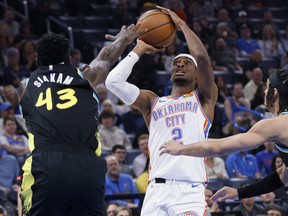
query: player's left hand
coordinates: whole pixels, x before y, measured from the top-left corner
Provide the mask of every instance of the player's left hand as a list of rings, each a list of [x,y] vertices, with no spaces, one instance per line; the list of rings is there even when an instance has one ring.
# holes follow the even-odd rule
[[[160,155],[164,155],[162,154],[167,153],[173,155],[180,155],[180,151],[182,147],[183,146],[179,143],[173,140],[169,140],[171,141],[166,142],[160,146],[159,151],[160,149]]]
[[[225,186],[224,187],[217,191],[211,198],[212,201],[215,202],[222,202],[228,199],[236,199],[238,198],[238,194],[237,189]]]
[[[126,44],[130,44],[131,43],[139,36],[147,31],[147,29],[137,30],[139,29],[138,26],[139,24],[136,25],[132,24],[127,27],[123,25],[119,33],[115,36],[114,36],[110,34],[106,34],[105,37],[108,40],[113,41],[118,40],[122,40],[122,39],[126,40]]]
[[[167,8],[160,6],[155,6],[159,9],[170,16],[174,23],[177,29],[179,30],[181,29],[180,27],[180,23],[183,22],[184,22],[176,13]]]

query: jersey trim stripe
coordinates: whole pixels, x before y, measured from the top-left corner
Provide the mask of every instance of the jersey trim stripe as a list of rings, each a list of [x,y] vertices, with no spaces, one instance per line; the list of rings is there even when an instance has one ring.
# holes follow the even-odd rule
[[[196,99],[199,105],[200,105],[200,109],[204,117],[210,122],[209,118],[207,117],[205,113],[202,105],[200,101],[199,96],[197,91],[194,91]]]

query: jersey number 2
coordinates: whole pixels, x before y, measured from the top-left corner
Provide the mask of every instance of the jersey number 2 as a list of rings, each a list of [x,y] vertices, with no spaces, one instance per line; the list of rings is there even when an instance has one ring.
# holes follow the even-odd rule
[[[66,109],[71,107],[76,104],[78,100],[77,99],[75,96],[75,92],[74,90],[70,88],[65,88],[67,89],[63,89],[56,92],[60,100],[64,101],[65,99],[65,102],[61,103],[57,103],[56,106],[59,109]],[[35,106],[38,107],[42,107],[40,106],[46,105],[47,110],[52,110],[53,107],[52,94],[51,88],[47,88],[47,89],[44,97],[44,93],[42,92],[39,94],[38,99]]]
[[[178,128],[174,128],[174,130],[173,128],[171,132],[172,136],[172,139],[180,143],[181,144],[183,144],[183,139],[182,141],[183,137],[183,133],[182,129]]]

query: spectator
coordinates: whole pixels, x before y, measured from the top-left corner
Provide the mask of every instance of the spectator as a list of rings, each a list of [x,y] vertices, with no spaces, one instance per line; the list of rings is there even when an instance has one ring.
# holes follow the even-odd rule
[[[116,216],[117,210],[120,205],[119,204],[114,202],[111,202],[107,204],[106,207],[106,216]]]
[[[117,211],[116,216],[132,216],[132,211],[130,210],[131,209],[125,206],[122,206],[118,208]]]
[[[5,54],[7,54],[4,52],[6,52],[8,48],[12,46],[13,42],[13,39],[10,32],[10,27],[8,26],[9,25],[3,22],[0,22],[0,36],[1,34],[0,41],[0,47]],[[4,66],[7,66],[7,59],[5,59],[5,62]]]
[[[251,109],[253,110],[257,108],[259,106],[264,105],[265,99],[265,95],[266,85],[267,84],[263,83],[259,85],[254,96],[253,100],[251,102]]]
[[[183,1],[179,0],[166,0],[163,2],[163,6],[175,12],[180,18],[186,22],[188,22],[188,19],[186,13],[184,9]]]
[[[212,40],[211,35],[213,34],[208,34],[208,30],[205,30],[202,25],[200,21],[198,20],[194,20],[192,24],[192,29],[194,33],[198,36],[206,48],[208,52],[212,49]],[[171,67],[171,64],[170,65]]]
[[[238,13],[238,15],[235,21],[236,28],[237,30],[237,34],[240,35],[242,25],[245,24],[251,29],[253,29],[251,24],[250,23],[248,19],[247,12],[243,10],[240,10]],[[255,37],[255,33],[257,32],[252,31],[252,33],[251,33],[253,37]]]
[[[12,85],[6,85],[4,88],[4,94],[8,102],[12,105],[14,112],[14,114],[21,114],[20,111],[20,99],[17,89]]]
[[[240,56],[245,57],[251,57],[252,54],[254,50],[260,49],[260,48],[257,41],[255,39],[251,38],[251,31],[249,27],[245,24],[243,24],[240,29],[240,37],[236,42],[237,47],[240,53]]]
[[[265,176],[271,173],[271,169],[272,163],[273,158],[278,154],[278,152],[275,148],[275,143],[271,141],[269,141],[264,143],[265,149],[265,150],[260,151],[255,155],[256,157],[259,170],[262,176]]]
[[[254,98],[256,92],[259,86],[261,86],[263,83],[263,73],[261,69],[262,68],[254,68],[252,71],[252,73],[251,80],[245,85],[243,91],[245,99],[246,97],[251,102]]]
[[[131,106],[129,111],[122,115],[121,117],[125,132],[128,134],[135,136],[140,129],[145,126],[146,126],[142,115],[140,111],[137,109]],[[136,146],[137,148],[139,147],[137,146]]]
[[[271,24],[266,24],[265,26],[264,24],[262,31],[261,38],[258,42],[260,49],[266,58],[267,57],[274,58],[278,63],[279,66],[283,66],[285,62],[286,55],[287,55],[283,46],[277,36],[277,34]]]
[[[274,204],[270,204],[272,205],[268,205],[266,208],[266,212],[267,216],[284,216],[284,212],[282,207],[278,205]]]
[[[9,117],[15,117],[17,126],[16,132],[18,133],[16,134],[21,134],[27,136],[27,132],[26,134],[27,129],[25,124],[25,120],[23,119],[22,115],[15,115],[11,103],[7,102],[3,102],[5,103],[0,104],[0,134],[3,134],[4,132],[4,119],[5,119]]]
[[[227,170],[226,172],[225,164],[223,159],[219,157],[208,157],[206,160],[205,166],[207,175],[208,175],[209,179],[211,178],[216,179],[227,179],[228,177]]]
[[[4,12],[3,17],[3,21],[1,21],[5,23],[9,26],[10,32],[12,38],[16,38],[14,37],[19,34],[19,29],[20,25],[17,20],[16,22],[15,15],[15,9],[11,7],[7,7]]]
[[[178,52],[177,45],[177,41],[175,38],[172,43],[166,47],[164,53],[156,53],[155,56],[155,63],[157,64],[158,61],[158,70],[164,70],[170,73],[171,73],[171,67],[172,61],[176,56]],[[165,84],[164,82],[163,85]]]
[[[112,18],[110,27],[115,28],[120,28],[124,25],[128,25],[132,23],[135,23],[135,16],[132,12],[129,7],[129,1],[127,0],[118,0],[118,3],[116,7],[117,8],[112,11]]]
[[[230,36],[232,35],[229,35],[230,30],[231,31],[227,23],[225,22],[220,22],[216,24],[216,34],[214,38],[214,39],[218,37],[223,37],[226,43],[226,46],[232,49],[235,54],[233,55],[237,56],[239,55],[239,53],[236,44],[235,39]]]
[[[4,119],[4,134],[0,135],[0,142],[3,147],[7,152],[8,153],[14,155],[17,159],[19,163],[20,166],[22,166],[24,161],[27,157],[30,152],[28,145],[28,141],[26,137],[22,135],[18,134],[16,134],[16,127],[17,127],[15,118],[11,117],[8,117]]]
[[[226,23],[228,27],[229,31],[228,30],[228,35],[235,40],[238,36],[237,35],[235,23],[230,17],[229,12],[224,8],[220,8],[217,13],[218,23]]]
[[[243,87],[242,83],[238,82],[235,82],[233,86],[232,95],[232,96],[225,99],[224,105],[225,113],[227,121],[226,125],[223,128],[223,133],[227,135],[229,134],[236,133],[237,131],[234,127],[233,123],[232,122],[232,113],[235,106],[242,106],[247,108],[250,109],[250,104],[249,100],[244,97],[243,94]],[[249,117],[246,113],[240,112],[239,113],[233,117],[235,118],[235,122],[241,125],[245,125],[247,127],[251,126],[250,125],[250,121]]]
[[[147,188],[149,183],[149,169],[150,161],[149,156],[146,161],[145,167],[143,171],[137,178],[135,183],[138,191],[140,193],[146,193]]]
[[[217,102],[223,104],[224,104],[225,99],[229,96],[229,91],[226,85],[226,81],[224,80],[222,76],[218,76],[215,78],[215,82],[218,88],[218,95]]]
[[[132,166],[128,164],[124,164],[126,155],[126,150],[124,146],[116,144],[112,148],[112,155],[116,157],[118,160],[119,164],[121,168],[121,173],[124,173],[129,175],[133,177],[134,175],[133,171],[132,170]]]
[[[107,171],[106,178],[106,182],[105,195],[122,194],[136,193],[138,192],[131,176],[124,174],[120,173],[120,165],[116,157],[114,156],[107,156],[106,158],[108,170]],[[134,208],[138,207],[139,201],[139,199],[130,200],[128,199],[126,200],[120,200],[114,201],[123,206],[126,206],[130,208]]]
[[[19,33],[19,34],[15,36],[14,40],[13,41],[14,46],[20,50],[24,48],[23,47],[26,41],[33,41],[33,42],[37,40],[38,38],[37,36],[33,34],[32,29],[32,28],[31,24],[26,21],[24,21],[20,24]]]
[[[128,136],[125,131],[119,128],[113,124],[115,118],[115,114],[112,111],[108,110],[103,110],[99,116],[99,120],[101,124],[99,128],[100,139],[101,141],[103,151],[104,150],[111,150],[114,144],[116,143],[124,146],[127,150],[132,148],[132,145],[130,140]]]
[[[246,178],[255,179],[260,179],[260,175],[258,167],[256,158],[254,155],[250,154],[245,151],[240,151],[242,152],[237,152],[232,154],[227,157],[226,162],[226,167],[228,174],[230,178],[241,178],[248,179]]]
[[[195,1],[196,3],[196,10],[194,15],[198,18],[199,17],[204,15],[210,17],[210,18],[214,18],[215,17],[215,13],[214,12],[213,7],[209,1],[205,0],[199,0]]]
[[[73,49],[71,52],[70,63],[74,65],[75,67],[79,68],[85,64],[85,63],[82,62],[82,54],[80,50],[78,49]]]
[[[30,72],[31,72],[37,69],[36,56],[36,45],[34,41],[30,40],[25,40],[25,42],[23,44],[22,50],[21,48],[20,51],[20,57],[19,64],[25,66],[26,69]]]
[[[240,211],[242,216],[256,216],[260,214],[264,214],[265,213],[265,209],[260,205],[256,203],[255,202],[255,197],[250,197],[252,198],[245,198],[241,200],[241,204],[238,205],[233,208],[232,207],[232,211]]]
[[[235,74],[237,70],[242,72],[242,68],[241,67],[236,60],[235,53],[234,53],[232,48],[227,47],[227,45],[224,38],[222,37],[218,37],[215,41],[215,49],[211,54],[212,65],[214,70],[224,71],[228,72],[233,82],[236,80]]]
[[[107,109],[111,111],[115,114],[114,119],[114,120],[113,124],[118,127],[122,129],[123,129],[123,125],[122,123],[121,116],[119,114],[115,104],[114,104],[112,100],[108,99],[105,99],[102,104],[102,111]]]
[[[7,50],[8,64],[8,66],[3,68],[3,75],[4,83],[7,84],[11,84],[15,87],[17,88],[18,87],[21,80],[30,76],[30,71],[26,69],[23,65],[20,65],[20,54],[18,49],[13,47],[12,47]]]
[[[133,167],[133,170],[136,177],[140,177],[139,176],[145,169],[146,162],[149,156],[148,155],[148,147],[149,135],[147,134],[143,134],[139,136],[137,140],[139,149],[140,149],[141,153],[140,155],[136,156],[132,163]]]
[[[262,33],[263,27],[264,26],[267,24],[273,25],[272,26],[275,32],[278,32],[279,30],[279,28],[277,24],[275,23],[273,15],[271,11],[272,10],[266,9],[263,13],[263,22],[259,25],[258,29],[260,34],[259,35],[263,34]]]
[[[0,193],[5,197],[0,197],[3,199],[7,200],[11,203],[16,204],[17,202],[17,191],[15,190],[16,186],[15,183],[20,170],[19,165],[16,158],[12,155],[4,154],[1,153],[1,145],[0,147]]]
[[[260,49],[258,49],[253,51],[250,58],[248,58],[248,62],[243,65],[243,69],[244,73],[241,81],[244,85],[245,84],[249,81],[251,80],[252,75],[252,71],[253,69],[258,67],[259,68],[263,68],[263,55]]]

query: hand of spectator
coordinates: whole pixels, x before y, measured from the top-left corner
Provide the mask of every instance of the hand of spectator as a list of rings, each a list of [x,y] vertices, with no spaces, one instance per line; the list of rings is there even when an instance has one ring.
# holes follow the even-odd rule
[[[127,203],[127,205],[126,206],[131,209],[132,208],[137,208],[139,206],[137,204],[131,203]]]

